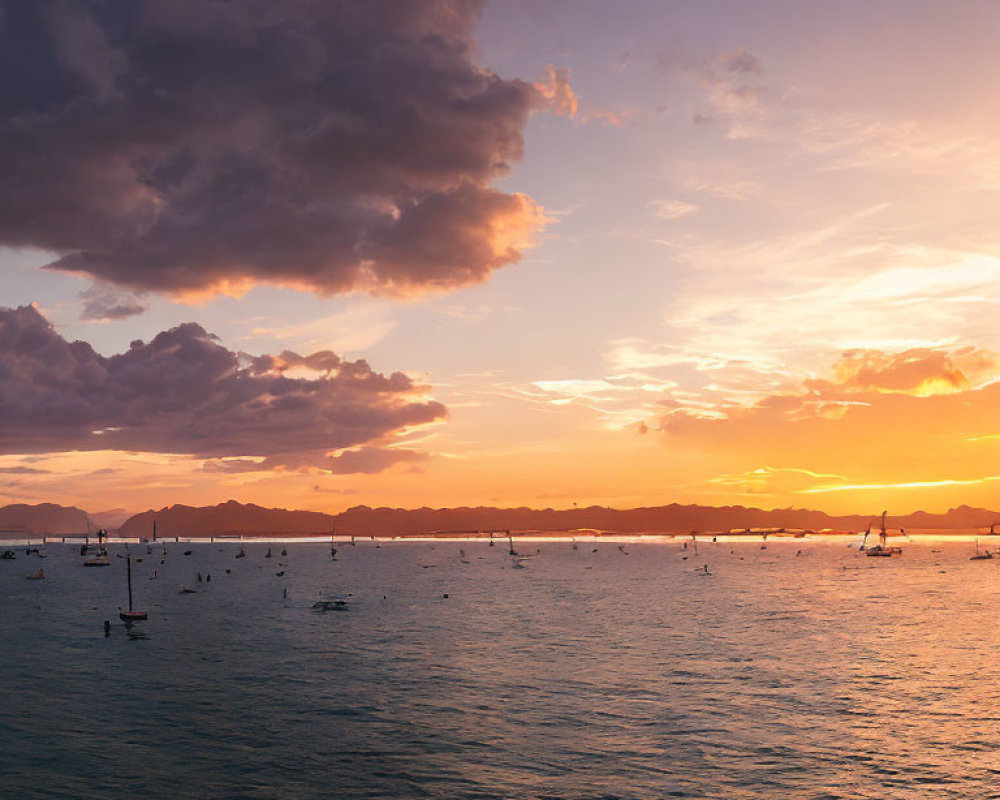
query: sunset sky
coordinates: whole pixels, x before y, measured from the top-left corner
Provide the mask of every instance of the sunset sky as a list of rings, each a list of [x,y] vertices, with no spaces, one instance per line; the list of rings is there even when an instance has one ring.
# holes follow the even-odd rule
[[[492,2],[324,2],[320,0],[0,0],[0,286],[0,503],[53,501],[95,511],[237,501],[335,512],[353,506],[742,504],[858,513],[940,511],[961,503],[1000,508],[1000,75],[995,58],[1000,6],[993,2]]]

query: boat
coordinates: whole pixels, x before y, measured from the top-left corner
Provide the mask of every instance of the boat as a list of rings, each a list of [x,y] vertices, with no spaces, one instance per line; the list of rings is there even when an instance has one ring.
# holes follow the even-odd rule
[[[106,542],[107,532],[103,529],[97,530],[98,546],[98,550],[97,554],[85,559],[83,563],[86,567],[110,566],[110,561],[106,546]]]
[[[873,557],[889,557],[902,554],[902,548],[898,546],[889,546],[887,543],[887,535],[885,523],[887,511],[883,511],[881,517],[881,521],[878,544],[866,548],[865,542],[870,532],[870,528],[866,531],[865,536],[859,549],[865,552],[866,556]]]
[[[990,560],[994,558],[994,553],[989,550],[980,551],[978,537],[975,541],[976,547],[976,553],[970,557],[970,560]]]
[[[348,600],[344,597],[322,597],[312,604],[311,609],[318,612],[335,611],[348,611],[350,608]],[[349,598],[351,595],[347,595]]]
[[[135,621],[147,620],[147,612],[143,611],[137,611],[133,609],[132,577],[131,576],[131,556],[126,558],[127,564],[128,605],[128,610],[124,611],[119,606],[119,615],[120,619],[128,624]]]
[[[36,580],[43,579],[46,577],[43,569],[40,568],[35,572],[27,574],[26,577],[27,579]]]
[[[345,610],[349,608],[347,600],[319,600],[312,605],[312,609],[318,611]]]

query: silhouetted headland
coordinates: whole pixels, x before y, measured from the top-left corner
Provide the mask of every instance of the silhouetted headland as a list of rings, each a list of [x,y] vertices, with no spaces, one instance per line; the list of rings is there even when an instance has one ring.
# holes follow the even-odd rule
[[[509,530],[555,535],[571,533],[678,534],[725,532],[830,532],[863,531],[875,515],[860,514],[836,516],[808,509],[763,509],[739,506],[719,507],[675,504],[622,510],[598,506],[568,509],[550,509],[480,507],[399,509],[357,506],[338,514],[270,508],[230,501],[213,506],[198,507],[175,505],[133,515],[122,524],[118,533],[125,538],[151,538],[155,518],[159,537],[263,536],[288,537],[343,535],[389,537],[425,536],[467,537]],[[87,530],[87,513],[77,508],[45,504],[34,506],[20,504],[0,508],[0,536],[78,534]],[[1000,518],[1000,512],[963,505],[940,515],[919,511],[889,518],[894,528],[957,530],[986,529]]]

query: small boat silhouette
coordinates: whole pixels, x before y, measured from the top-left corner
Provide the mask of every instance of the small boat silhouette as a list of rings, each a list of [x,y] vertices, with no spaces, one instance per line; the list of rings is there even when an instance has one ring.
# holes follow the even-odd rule
[[[312,605],[312,609],[316,611],[344,611],[349,610],[349,606],[347,600],[343,599],[322,599],[317,601]]]

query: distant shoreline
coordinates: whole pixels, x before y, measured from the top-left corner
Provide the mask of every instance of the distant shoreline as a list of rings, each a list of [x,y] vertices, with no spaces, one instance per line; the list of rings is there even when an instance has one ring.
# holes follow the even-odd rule
[[[510,535],[516,542],[555,542],[678,543],[695,541],[701,543],[774,542],[853,542],[863,536],[864,532],[835,531],[783,532],[714,532],[696,533],[596,531],[589,529],[578,531],[511,531]],[[104,540],[109,544],[211,544],[292,543],[346,546],[376,543],[409,542],[494,542],[507,545],[508,536],[460,532],[437,532],[388,536],[282,532],[249,532],[240,534],[168,536],[151,539],[111,535]],[[9,531],[0,531],[0,542],[7,546],[62,544],[74,546],[97,543],[97,535],[81,533],[49,534]],[[977,539],[1000,542],[1000,533],[990,534],[988,529],[921,529],[903,534],[890,534],[890,539],[902,541],[933,541],[937,540],[970,541]]]

